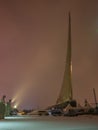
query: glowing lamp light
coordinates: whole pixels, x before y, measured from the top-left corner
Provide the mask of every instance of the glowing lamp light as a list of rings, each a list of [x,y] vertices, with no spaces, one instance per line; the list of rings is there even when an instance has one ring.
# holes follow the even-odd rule
[[[15,104],[14,106],[15,110],[17,107]]]

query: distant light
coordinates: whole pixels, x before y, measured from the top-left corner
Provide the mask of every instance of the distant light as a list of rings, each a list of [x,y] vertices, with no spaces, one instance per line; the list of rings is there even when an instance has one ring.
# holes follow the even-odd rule
[[[17,107],[15,104],[14,106],[15,110]]]

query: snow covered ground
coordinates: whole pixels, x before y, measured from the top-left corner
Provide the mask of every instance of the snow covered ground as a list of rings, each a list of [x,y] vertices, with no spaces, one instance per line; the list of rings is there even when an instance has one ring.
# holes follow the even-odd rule
[[[82,116],[72,117],[61,117],[45,116],[29,116],[13,117],[7,117],[3,120],[0,120],[0,130],[98,130],[98,116],[85,115],[85,117],[83,114]]]

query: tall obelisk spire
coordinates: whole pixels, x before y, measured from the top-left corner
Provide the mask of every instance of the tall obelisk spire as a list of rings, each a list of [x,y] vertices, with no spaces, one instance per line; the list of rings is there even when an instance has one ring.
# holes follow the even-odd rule
[[[71,20],[70,11],[69,14],[69,18],[68,33],[68,37],[67,50],[66,61],[65,66],[65,70],[63,79],[62,86],[60,91],[59,98],[58,98],[56,103],[58,104],[63,103],[67,101],[73,100],[72,99],[72,66],[71,53],[72,49],[71,51]]]

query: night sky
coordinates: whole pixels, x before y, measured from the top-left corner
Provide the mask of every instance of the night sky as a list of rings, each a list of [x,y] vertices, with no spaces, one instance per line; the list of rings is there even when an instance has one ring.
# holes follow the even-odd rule
[[[56,101],[59,94],[63,78],[65,64],[67,44],[68,30],[68,12],[71,11],[72,27],[72,57],[73,71],[72,76],[73,96],[81,105],[86,97],[90,103],[94,102],[93,92],[92,89],[95,88],[97,97],[98,100],[98,96],[98,41],[98,0],[0,0],[0,98],[4,93],[7,97],[6,101],[10,98],[15,98],[16,103],[19,103],[19,108],[41,108],[49,106],[55,104]]]

